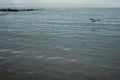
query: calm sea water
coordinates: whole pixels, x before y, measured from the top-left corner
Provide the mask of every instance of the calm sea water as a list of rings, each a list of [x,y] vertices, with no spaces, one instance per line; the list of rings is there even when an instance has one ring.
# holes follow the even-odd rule
[[[120,8],[45,8],[45,10],[26,12],[8,12],[9,14],[5,16],[0,16],[0,80],[119,80],[120,78]],[[91,18],[99,19],[102,21],[92,22],[88,19]],[[0,12],[1,15],[5,12]]]

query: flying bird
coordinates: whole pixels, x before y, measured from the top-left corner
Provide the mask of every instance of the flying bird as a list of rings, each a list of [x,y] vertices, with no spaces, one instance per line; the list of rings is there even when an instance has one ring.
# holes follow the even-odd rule
[[[98,22],[96,21],[100,22],[102,20],[98,19],[90,18],[88,19],[92,22]]]

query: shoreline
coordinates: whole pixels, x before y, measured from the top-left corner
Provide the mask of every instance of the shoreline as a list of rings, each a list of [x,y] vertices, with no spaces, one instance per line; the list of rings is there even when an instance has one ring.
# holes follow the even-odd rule
[[[1,10],[0,8],[0,12],[14,12],[27,11],[32,11],[41,10],[45,10],[43,9],[19,9],[7,8],[2,8]]]

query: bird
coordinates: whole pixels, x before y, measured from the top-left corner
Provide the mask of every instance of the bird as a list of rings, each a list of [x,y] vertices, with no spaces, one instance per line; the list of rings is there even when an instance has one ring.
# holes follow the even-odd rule
[[[102,20],[98,19],[90,18],[88,19],[92,22],[96,22],[99,21],[100,22]]]

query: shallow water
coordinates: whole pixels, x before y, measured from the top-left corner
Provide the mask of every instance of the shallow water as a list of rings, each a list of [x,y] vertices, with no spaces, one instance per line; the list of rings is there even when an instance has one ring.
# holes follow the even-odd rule
[[[26,12],[9,12],[9,14],[5,16],[0,16],[0,79],[3,80],[59,80],[119,80],[120,78],[120,22],[120,8],[46,8],[45,10]],[[94,23],[89,20],[89,18],[101,19],[102,20]],[[0,12],[1,15],[5,12]]]

